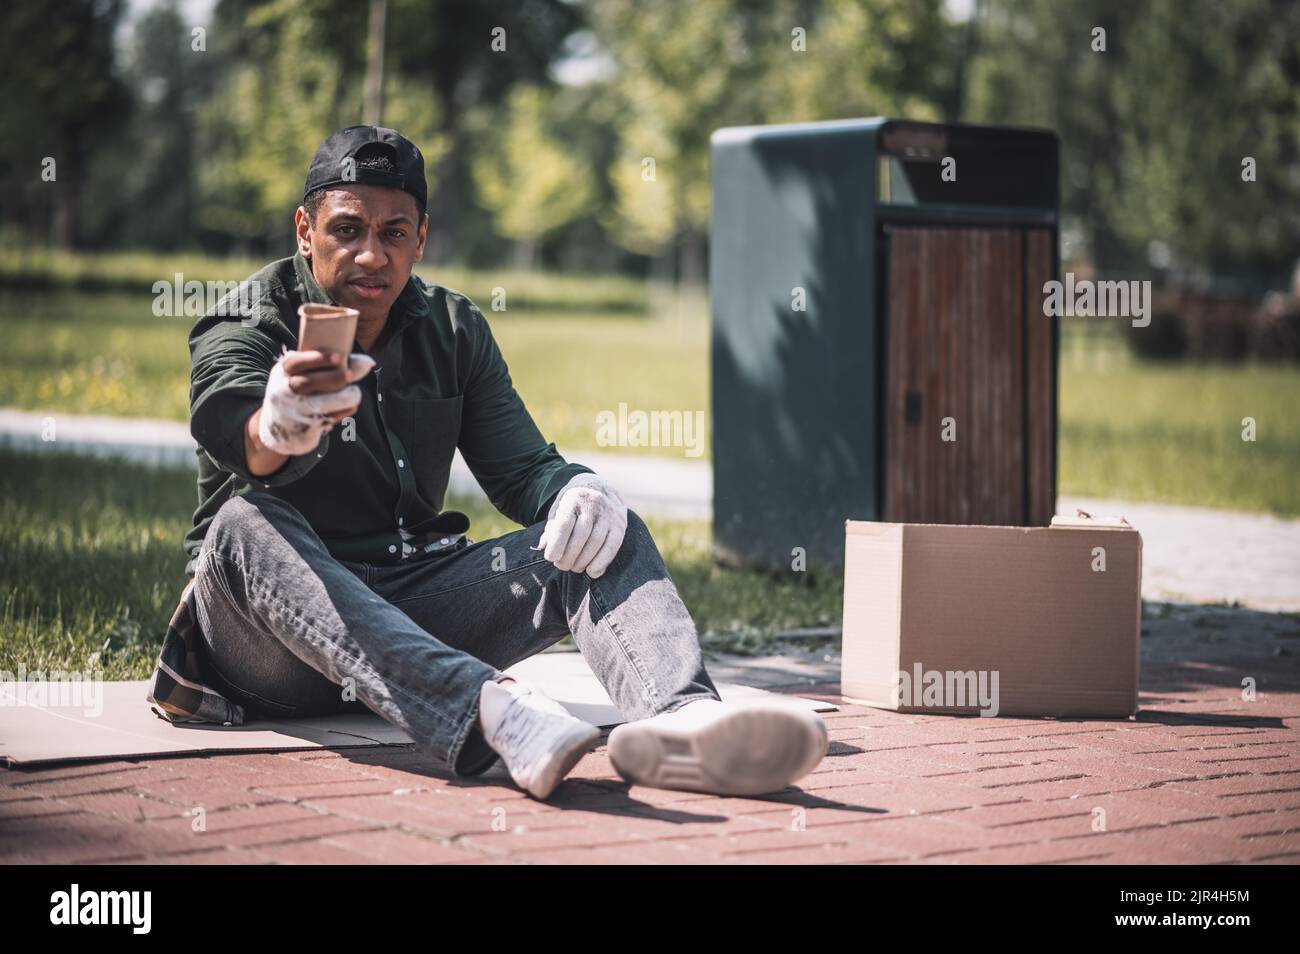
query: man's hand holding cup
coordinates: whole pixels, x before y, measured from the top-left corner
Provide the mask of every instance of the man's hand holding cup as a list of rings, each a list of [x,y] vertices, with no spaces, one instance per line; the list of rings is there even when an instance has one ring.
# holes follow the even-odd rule
[[[282,455],[293,456],[309,453],[317,447],[322,436],[343,419],[357,412],[361,402],[361,391],[355,384],[376,365],[374,359],[362,354],[344,355],[336,351],[321,349],[305,351],[287,351],[277,361],[270,373],[258,424],[258,437],[266,448]]]

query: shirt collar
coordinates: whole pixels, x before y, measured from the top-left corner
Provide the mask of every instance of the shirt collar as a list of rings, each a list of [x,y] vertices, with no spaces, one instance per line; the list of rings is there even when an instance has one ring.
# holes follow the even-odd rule
[[[416,319],[429,315],[429,304],[413,273],[390,309],[389,321],[394,323],[395,330]],[[293,260],[298,295],[301,302],[306,303],[330,304],[334,303],[315,280],[310,263],[299,250],[294,253]],[[292,326],[296,330],[296,317]]]

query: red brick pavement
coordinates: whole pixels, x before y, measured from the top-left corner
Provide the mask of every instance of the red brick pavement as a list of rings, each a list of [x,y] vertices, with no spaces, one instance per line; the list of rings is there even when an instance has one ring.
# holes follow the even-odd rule
[[[794,787],[763,798],[727,798],[626,786],[609,763],[604,737],[547,803],[537,802],[512,785],[499,764],[487,775],[459,780],[432,766],[409,746],[128,760],[70,765],[36,771],[0,770],[0,863],[419,863],[458,864],[615,863],[754,864],[783,863],[1296,863],[1300,858],[1300,679],[1244,702],[1231,666],[1193,681],[1175,662],[1143,672],[1161,688],[1143,692],[1141,715],[1129,721],[1027,719],[905,715],[851,705],[825,715],[833,744],[821,767]],[[840,702],[836,684],[787,690]]]

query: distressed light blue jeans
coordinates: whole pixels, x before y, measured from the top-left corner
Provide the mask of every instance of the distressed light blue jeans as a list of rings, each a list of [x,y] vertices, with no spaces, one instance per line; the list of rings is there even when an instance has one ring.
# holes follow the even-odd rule
[[[534,550],[546,524],[542,522],[492,539],[470,542],[390,566],[336,560],[297,508],[269,493],[253,492],[227,500],[209,526],[196,564],[195,596],[207,654],[202,667],[216,689],[247,708],[251,717],[280,718],[372,711],[406,731],[418,745],[460,777],[482,774],[498,759],[477,725],[481,685],[571,633],[576,645],[622,715],[630,721],[669,711],[695,699],[720,697],[704,667],[695,625],[642,518],[629,509],[626,536],[618,553],[602,577],[558,569]]]

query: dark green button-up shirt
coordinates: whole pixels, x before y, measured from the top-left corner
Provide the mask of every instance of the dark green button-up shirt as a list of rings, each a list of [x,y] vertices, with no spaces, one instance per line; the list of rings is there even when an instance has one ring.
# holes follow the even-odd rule
[[[284,349],[297,349],[297,307],[303,302],[330,303],[301,254],[269,264],[246,281],[257,293],[242,317],[228,301],[198,320],[191,331],[191,432],[199,446],[198,508],[186,539],[187,574],[194,574],[197,554],[213,516],[230,496],[260,489],[288,501],[302,513],[337,559],[378,564],[397,564],[412,547],[463,534],[470,528],[466,514],[442,509],[456,447],[495,507],[525,527],[545,518],[554,495],[574,476],[592,469],[565,460],[543,437],[514,387],[505,362],[483,313],[466,296],[413,275],[391,308],[388,321],[391,330],[382,366],[358,382],[364,398],[354,418],[324,435],[314,451],[290,458],[278,472],[260,478],[247,472],[243,432],[248,417],[260,406],[270,370]]]

